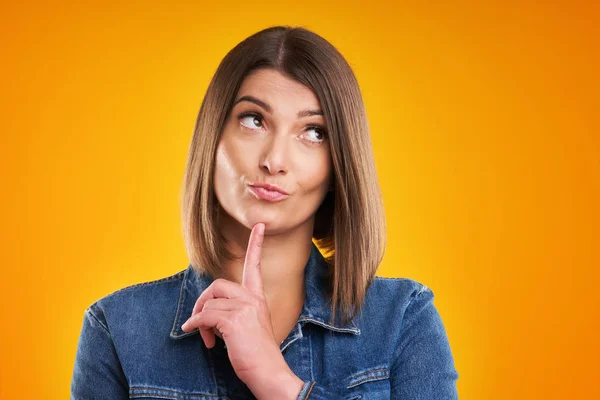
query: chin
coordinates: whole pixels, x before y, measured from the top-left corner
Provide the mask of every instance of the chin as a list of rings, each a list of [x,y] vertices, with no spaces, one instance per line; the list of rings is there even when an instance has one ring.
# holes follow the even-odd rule
[[[277,218],[276,213],[254,212],[249,212],[244,216],[245,224],[250,230],[256,224],[260,222],[265,224],[265,232],[270,231],[281,228],[280,223],[282,218]]]

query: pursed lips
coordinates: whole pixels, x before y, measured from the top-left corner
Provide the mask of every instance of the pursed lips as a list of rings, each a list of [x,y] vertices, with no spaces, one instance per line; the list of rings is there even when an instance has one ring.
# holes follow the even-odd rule
[[[249,184],[249,186],[258,188],[262,188],[269,191],[273,191],[278,192],[285,195],[289,195],[290,194],[276,185],[265,183],[257,183],[255,184]]]
[[[282,200],[290,196],[286,193],[279,190],[272,190],[269,188],[273,186],[261,185],[249,185],[250,190],[259,198],[264,200],[271,201],[277,201]]]

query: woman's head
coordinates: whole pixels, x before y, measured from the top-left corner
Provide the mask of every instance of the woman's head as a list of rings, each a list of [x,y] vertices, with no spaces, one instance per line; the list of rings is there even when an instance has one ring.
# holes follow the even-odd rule
[[[217,148],[214,167],[214,188],[218,204],[223,210],[220,215],[238,222],[250,230],[257,222],[264,222],[267,234],[279,234],[306,225],[303,230],[309,234],[313,231],[315,213],[323,201],[331,179],[331,158],[324,120],[317,97],[311,89],[273,68],[262,68],[252,72],[244,79],[235,99],[234,104],[225,122]],[[257,185],[268,184],[278,186],[286,195],[272,201],[263,198]]]
[[[341,308],[343,320],[347,320],[361,305],[366,290],[383,256],[385,244],[385,220],[364,106],[357,81],[350,67],[341,54],[325,39],[306,29],[279,26],[262,30],[241,42],[224,57],[209,85],[198,115],[187,163],[182,196],[182,212],[184,237],[191,264],[199,271],[214,274],[219,268],[219,260],[230,258],[217,222],[219,213],[223,211],[250,229],[255,222],[265,222],[267,231],[282,232],[300,224],[313,224],[313,238],[323,251],[330,266],[330,280],[333,312]],[[277,184],[290,196],[277,202],[258,201],[249,185],[258,183]]]

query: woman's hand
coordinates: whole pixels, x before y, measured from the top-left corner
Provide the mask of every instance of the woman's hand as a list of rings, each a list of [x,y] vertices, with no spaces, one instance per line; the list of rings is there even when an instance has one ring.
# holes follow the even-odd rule
[[[197,299],[191,316],[182,326],[182,331],[189,332],[197,327],[206,346],[211,349],[215,344],[215,332],[225,341],[230,361],[237,375],[249,388],[258,399],[281,398],[296,399],[304,383],[291,370],[284,359],[274,335],[270,314],[263,289],[261,273],[261,253],[264,234],[264,223],[258,223],[252,228],[244,264],[241,285],[224,279],[216,279]]]

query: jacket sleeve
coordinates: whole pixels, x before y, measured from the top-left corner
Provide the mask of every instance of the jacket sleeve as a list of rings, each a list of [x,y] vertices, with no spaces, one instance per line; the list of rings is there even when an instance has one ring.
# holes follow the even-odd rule
[[[114,347],[111,336],[100,309],[95,304],[86,310],[78,344],[71,386],[71,400],[112,399],[129,399],[127,382]]]
[[[339,394],[332,391],[328,388],[320,385],[315,381],[304,381],[304,384],[296,400],[329,400],[341,398]]]
[[[420,288],[406,308],[401,328],[398,345],[394,353],[390,374],[391,399],[400,400],[454,400],[458,399],[456,384],[459,375],[455,369],[453,357],[445,329],[438,311],[433,303],[434,293],[426,286],[421,284]]]

